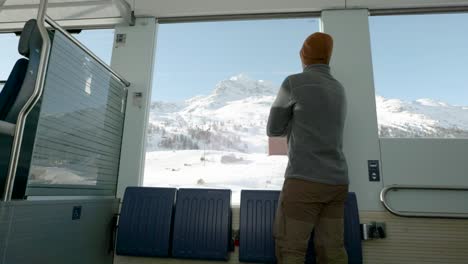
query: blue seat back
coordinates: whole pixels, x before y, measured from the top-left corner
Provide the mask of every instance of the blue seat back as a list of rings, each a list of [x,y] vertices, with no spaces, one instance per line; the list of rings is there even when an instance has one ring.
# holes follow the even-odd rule
[[[19,40],[18,51],[20,54],[29,59],[28,62],[20,62],[20,68],[22,72],[16,72],[14,78],[12,75],[12,85],[21,85],[19,86],[9,88],[16,90],[9,94],[15,94],[14,99],[8,103],[8,109],[2,107],[2,117],[1,119],[15,124],[19,113],[34,91],[35,87],[40,59],[40,53],[42,46],[42,39],[38,29],[36,20],[32,19],[27,22],[24,27]],[[8,86],[7,82],[4,86]]]
[[[231,237],[231,190],[197,189],[179,189],[177,196],[174,225],[173,251],[173,257],[195,259],[220,260],[227,260]]]
[[[239,253],[239,260],[243,262],[274,263],[276,259],[275,256],[275,248],[273,234],[273,227],[280,191],[245,190],[242,190],[241,195],[240,222]]]
[[[128,187],[125,192],[119,220],[116,249],[116,255],[123,255],[155,257],[168,257],[170,253],[171,233],[173,214],[176,192],[176,188]]]
[[[361,233],[359,212],[357,198],[355,193],[349,193],[348,198],[345,205],[345,222],[344,239],[346,248],[348,255],[348,264],[363,264],[362,246],[362,242]]]

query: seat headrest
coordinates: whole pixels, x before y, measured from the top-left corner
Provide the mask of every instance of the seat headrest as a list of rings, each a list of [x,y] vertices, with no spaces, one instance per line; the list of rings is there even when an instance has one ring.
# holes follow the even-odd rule
[[[37,21],[34,19],[30,19],[32,20],[27,21],[24,26],[20,37],[18,48],[19,53],[25,57],[29,57],[30,49],[30,41],[34,31],[37,27]]]

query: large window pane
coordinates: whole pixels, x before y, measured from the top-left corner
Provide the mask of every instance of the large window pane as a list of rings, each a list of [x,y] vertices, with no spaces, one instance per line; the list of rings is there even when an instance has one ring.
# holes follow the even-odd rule
[[[13,67],[16,62],[22,56],[18,52],[18,47],[19,37],[12,33],[4,33],[0,35],[0,81],[5,81],[8,77]],[[0,82],[0,90],[2,86],[3,86]]]
[[[95,30],[85,30],[74,36],[101,59],[108,64],[110,64],[112,55],[114,36],[114,29],[97,29]]]
[[[468,138],[468,26],[468,14],[439,14],[435,15],[388,16],[370,17],[370,24],[374,70],[379,131],[380,137],[396,137],[411,138],[416,137],[439,138]]]
[[[284,172],[287,162],[287,156],[268,156],[267,149],[266,124],[270,107],[281,83],[287,75],[301,71],[299,51],[305,38],[320,28],[318,19],[301,19],[269,20],[167,24],[159,25],[155,73],[151,109],[148,130],[146,163],[144,184],[148,186],[161,186],[211,188],[227,188],[233,190],[233,203],[239,203],[240,189],[278,189],[282,186]]]

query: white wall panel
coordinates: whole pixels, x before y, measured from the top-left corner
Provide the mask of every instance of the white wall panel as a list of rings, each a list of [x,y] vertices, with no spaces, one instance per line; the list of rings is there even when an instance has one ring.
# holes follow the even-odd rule
[[[468,186],[468,140],[464,139],[389,139],[381,139],[382,160],[385,185],[398,184],[425,185],[460,185]]]
[[[345,130],[345,153],[348,161],[350,182],[350,190],[357,192],[358,201],[360,210],[383,210],[379,201],[379,194],[382,187],[382,182],[370,182],[368,177],[367,160],[380,160],[380,153],[378,136],[375,97],[370,41],[368,14],[366,9],[360,10],[346,10],[326,11],[322,12],[323,31],[330,34],[334,37],[334,51],[331,63],[332,72],[345,88],[348,100],[348,115]]]
[[[364,212],[360,211],[361,223],[368,223],[372,221],[385,222],[387,230],[387,238],[380,240],[363,241],[363,247],[364,263],[377,264],[466,264],[468,257],[468,220],[430,219],[396,217],[386,212]]]
[[[447,186],[468,187],[468,140],[464,139],[388,139],[381,139],[382,162],[385,186],[392,185]],[[399,211],[416,212],[468,213],[468,191],[446,191],[424,190],[399,190],[397,191],[390,191],[387,195],[388,201],[391,207]]]
[[[119,177],[117,191],[117,197],[122,198],[126,186],[138,186],[142,184],[142,176],[144,171],[145,149],[145,140],[148,117],[149,104],[151,96],[153,65],[155,49],[156,35],[157,25],[154,18],[138,18],[134,27],[116,27],[116,34],[126,34],[126,40],[124,44],[118,45],[114,48],[111,65],[118,72],[124,76],[131,84],[128,95],[120,164]],[[134,101],[134,97],[135,93],[141,93],[142,97],[140,101]]]

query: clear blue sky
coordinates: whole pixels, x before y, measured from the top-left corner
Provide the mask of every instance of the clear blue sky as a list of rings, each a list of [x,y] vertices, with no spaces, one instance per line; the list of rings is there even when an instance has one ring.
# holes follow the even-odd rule
[[[185,99],[191,96],[201,94],[208,94],[219,81],[241,73],[246,74],[255,79],[268,80],[278,84],[289,74],[301,71],[301,63],[299,57],[299,50],[305,38],[312,33],[319,30],[319,19],[289,19],[287,20],[267,20],[171,24],[160,25],[158,35],[156,59],[156,72],[154,79],[153,99],[162,100],[176,100]]]
[[[304,39],[310,34],[319,30],[319,19],[289,19],[285,20],[268,20],[167,24],[159,25],[153,94],[153,100],[179,101],[197,95],[210,93],[217,82],[243,72],[255,79],[269,80],[278,85],[289,74],[301,71],[298,53]],[[377,93],[386,97],[413,100],[421,98],[431,98],[445,101],[453,104],[468,105],[468,18],[468,14],[453,14],[447,15],[370,17],[370,23],[375,85]],[[76,36],[105,60],[110,61],[113,33],[112,29],[84,32]],[[5,79],[14,62],[18,56],[16,52],[17,38],[11,34],[0,34],[0,79]]]
[[[386,97],[410,100],[425,98],[438,99],[449,103],[461,105],[468,105],[468,14],[451,14],[449,15],[434,15],[404,16],[370,17],[370,23],[371,39],[373,58],[375,86],[378,93]]]
[[[304,39],[310,34],[320,29],[318,19],[285,20],[178,24],[161,25],[158,40],[155,81],[153,92],[153,99],[162,100],[180,100],[199,94],[208,94],[218,81],[239,73],[245,73],[257,79],[267,79],[279,85],[287,74],[301,71],[298,53]],[[468,14],[449,15],[401,16],[370,17],[370,25],[376,93],[386,97],[412,100],[423,98],[439,99],[454,104],[468,105],[468,19]]]

